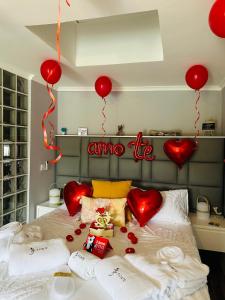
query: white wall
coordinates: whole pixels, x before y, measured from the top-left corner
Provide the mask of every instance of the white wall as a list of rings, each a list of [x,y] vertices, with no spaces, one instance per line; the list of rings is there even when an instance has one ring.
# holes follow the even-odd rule
[[[48,200],[48,193],[49,187],[54,181],[55,175],[53,166],[49,165],[49,170],[44,172],[40,172],[40,164],[48,160],[52,159],[54,155],[53,151],[49,151],[45,149],[43,143],[43,139],[41,127],[41,121],[43,114],[47,109],[49,104],[49,97],[45,86],[33,81],[31,88],[31,144],[30,167],[30,220],[32,220],[35,216],[36,205],[44,201]],[[57,112],[55,112],[53,118],[50,120],[53,121],[57,129]]]
[[[193,91],[151,91],[147,92],[112,92],[107,99],[107,104],[106,113],[107,117],[106,126],[107,134],[116,134],[118,124],[125,124],[125,134],[135,134],[139,131],[143,131],[147,135],[150,129],[161,130],[182,130],[182,134],[193,134],[194,130],[195,110],[194,111],[195,95]],[[77,127],[88,127],[89,134],[98,134],[102,133],[101,128],[102,117],[101,110],[103,106],[103,102],[99,96],[94,92],[58,92],[58,133],[61,127],[68,127],[68,133],[77,134]],[[217,134],[221,135],[222,129],[222,93],[218,91],[206,91],[202,93],[200,104],[200,111],[201,113],[200,124],[208,119],[217,121]]]

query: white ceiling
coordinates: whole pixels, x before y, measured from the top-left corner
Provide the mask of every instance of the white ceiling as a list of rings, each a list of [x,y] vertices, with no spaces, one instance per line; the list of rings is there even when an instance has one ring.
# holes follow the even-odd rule
[[[153,10],[158,10],[163,48],[164,61],[159,62],[137,63],[99,66],[77,67],[63,57],[63,76],[57,87],[64,88],[68,87],[86,88],[93,87],[95,79],[100,75],[105,74],[112,78],[114,87],[143,88],[160,86],[165,87],[185,86],[185,72],[192,64],[204,64],[209,70],[210,75],[208,84],[208,88],[218,88],[225,85],[225,39],[218,38],[211,33],[208,24],[208,15],[214,0],[104,0],[72,0],[70,9],[63,1],[62,22],[97,18]],[[0,0],[0,65],[25,76],[35,75],[35,80],[42,81],[39,72],[40,64],[47,58],[57,58],[57,53],[50,43],[45,42],[29,30],[26,26],[50,24],[56,23],[57,17],[57,6],[58,0],[16,0],[6,1]],[[48,39],[52,39],[53,32]]]

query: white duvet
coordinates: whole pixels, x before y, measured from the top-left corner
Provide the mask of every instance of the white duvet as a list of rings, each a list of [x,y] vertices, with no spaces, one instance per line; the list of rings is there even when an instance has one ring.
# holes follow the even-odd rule
[[[120,256],[124,256],[126,247],[134,247],[138,255],[147,256],[151,254],[155,254],[160,248],[168,246],[179,246],[185,254],[193,258],[199,259],[199,255],[190,225],[172,225],[155,223],[141,228],[134,222],[128,225],[128,231],[134,231],[138,239],[138,245],[132,245],[124,233],[121,233],[118,227],[115,230],[115,236],[109,240],[114,250],[108,251],[107,258],[115,255]],[[45,300],[49,299],[47,287],[52,278],[50,274],[35,274],[32,276],[19,278],[15,277],[7,278],[6,266],[4,263],[0,268],[0,287],[0,300],[14,300],[12,299],[20,300],[27,299],[32,300],[41,299]],[[65,239],[66,235],[71,234],[75,236],[73,242],[66,242],[71,253],[77,250],[81,250],[88,234],[88,228],[82,230],[82,234],[79,236],[74,235],[74,230],[78,228],[80,223],[78,215],[74,217],[70,217],[66,210],[60,208],[36,220],[31,224],[40,226],[43,233],[43,239],[48,239],[61,238]],[[86,281],[74,275],[76,290],[75,296],[67,300],[82,300],[86,299],[99,300],[112,300],[108,293],[103,289],[96,279]],[[183,300],[210,300],[207,285],[203,286],[199,284],[199,290],[190,296],[184,297]],[[9,282],[10,289],[4,289]],[[23,288],[23,284],[26,285],[26,289]],[[36,289],[36,295],[32,292]],[[12,289],[14,285],[17,289]],[[15,290],[18,292],[16,297]],[[18,296],[22,293],[22,297]],[[19,282],[19,289],[17,286]],[[33,284],[34,289],[31,288]]]

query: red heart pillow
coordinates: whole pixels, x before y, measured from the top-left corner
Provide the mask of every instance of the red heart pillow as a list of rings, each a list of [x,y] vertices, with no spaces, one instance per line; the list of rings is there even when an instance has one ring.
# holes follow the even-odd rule
[[[131,211],[139,223],[141,227],[145,225],[159,210],[161,206],[162,202],[162,198],[161,193],[154,189],[143,191],[137,188],[133,188],[128,194],[127,199],[129,207]]]
[[[195,141],[191,139],[187,139],[175,140],[172,139],[167,141],[164,144],[164,151],[171,160],[175,162],[178,166],[180,168],[182,168],[183,164],[191,157],[196,150],[197,149],[197,145]]]
[[[80,211],[81,207],[80,200],[82,196],[84,196],[91,197],[93,192],[92,187],[86,184],[80,184],[75,181],[70,181],[72,182],[68,182],[64,188],[64,200],[68,210],[70,216],[74,216],[76,213]]]

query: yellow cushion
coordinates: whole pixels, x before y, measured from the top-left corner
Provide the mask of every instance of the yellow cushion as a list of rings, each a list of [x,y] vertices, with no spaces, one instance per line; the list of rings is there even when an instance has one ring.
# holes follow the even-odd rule
[[[123,198],[127,197],[128,192],[129,192],[132,181],[120,181],[116,182],[108,181],[104,181],[92,180],[93,192],[93,197],[96,198],[107,198],[111,199],[118,198]]]
[[[96,210],[103,207],[107,210],[108,210],[111,216],[111,222],[115,225],[120,227],[125,226],[125,214],[126,198],[116,199],[112,199],[92,198],[84,196],[83,196],[80,201],[82,205],[81,212],[81,221],[84,223],[91,223],[96,220],[95,219],[96,215]]]

